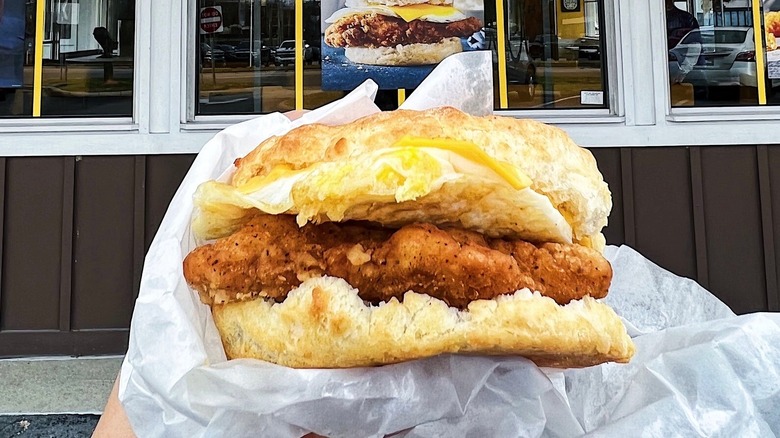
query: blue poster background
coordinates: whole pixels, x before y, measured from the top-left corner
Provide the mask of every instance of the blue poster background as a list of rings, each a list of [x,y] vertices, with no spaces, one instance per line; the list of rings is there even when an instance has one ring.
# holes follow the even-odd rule
[[[344,48],[336,48],[328,46],[323,39],[322,44],[322,90],[352,90],[369,78],[375,81],[381,89],[412,89],[417,87],[436,66],[436,64],[430,65],[406,66],[382,66],[353,63],[344,56]],[[462,46],[464,51],[473,50],[468,44],[465,39],[461,39]]]

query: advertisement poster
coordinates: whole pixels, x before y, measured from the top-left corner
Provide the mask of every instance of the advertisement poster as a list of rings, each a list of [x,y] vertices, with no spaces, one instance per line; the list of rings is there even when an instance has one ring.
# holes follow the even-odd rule
[[[766,32],[765,37],[767,64],[767,73],[769,79],[780,79],[780,50],[777,45],[780,41],[780,1],[770,1],[764,3],[764,21]]]
[[[352,90],[368,78],[375,81],[381,89],[415,89],[442,59],[463,51],[484,49],[484,6],[482,0],[321,0],[321,23],[322,89],[327,90]]]
[[[16,88],[23,86],[23,75],[25,40],[25,0],[0,0],[0,88]]]

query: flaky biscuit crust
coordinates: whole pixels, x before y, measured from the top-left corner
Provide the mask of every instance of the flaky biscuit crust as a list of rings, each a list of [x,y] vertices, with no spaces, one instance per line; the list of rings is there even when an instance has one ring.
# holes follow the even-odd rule
[[[367,306],[344,280],[331,277],[320,277],[307,280],[281,303],[274,303],[261,299],[212,306],[213,315],[229,359],[253,358],[295,368],[339,368],[380,365],[428,357],[445,353],[505,355],[520,355],[530,359],[540,366],[561,367],[584,367],[610,361],[627,362],[634,353],[634,346],[619,318],[608,306],[588,297],[561,307],[551,299],[525,289],[512,295],[471,302],[467,310],[459,311],[428,295],[407,292],[402,302],[394,299],[378,306]]]

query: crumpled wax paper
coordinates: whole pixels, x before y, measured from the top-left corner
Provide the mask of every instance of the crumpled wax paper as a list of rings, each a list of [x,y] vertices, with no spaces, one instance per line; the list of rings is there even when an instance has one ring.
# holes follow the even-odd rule
[[[494,102],[493,87],[493,70],[491,52],[486,50],[481,50],[463,53],[445,58],[429,75],[424,81],[404,102],[400,108],[418,110],[423,110],[434,107],[448,105],[458,108],[470,114],[480,116],[492,114]]]
[[[297,437],[312,432],[331,437],[426,437],[493,436],[508,437],[635,436],[658,437],[681,436],[773,436],[780,433],[780,315],[766,313],[735,316],[722,302],[688,279],[680,278],[656,266],[629,247],[608,247],[605,255],[613,265],[615,277],[606,300],[625,321],[638,349],[630,364],[606,364],[584,369],[540,369],[524,358],[447,355],[381,367],[334,370],[295,370],[255,360],[226,360],[210,311],[186,285],[181,268],[182,259],[195,246],[189,228],[193,204],[192,195],[199,183],[230,174],[233,160],[247,153],[263,139],[306,122],[342,123],[378,110],[372,101],[377,85],[368,82],[343,99],[292,122],[278,114],[265,115],[223,130],[204,146],[175,195],[147,255],[131,326],[129,348],[122,367],[119,396],[138,437],[199,437],[230,436]],[[432,97],[406,103],[416,108],[474,102],[459,95],[428,93],[427,87],[438,88],[441,84],[426,81],[413,93]],[[461,61],[439,65],[443,69],[460,68]],[[435,76],[456,77],[459,72],[438,72]]]

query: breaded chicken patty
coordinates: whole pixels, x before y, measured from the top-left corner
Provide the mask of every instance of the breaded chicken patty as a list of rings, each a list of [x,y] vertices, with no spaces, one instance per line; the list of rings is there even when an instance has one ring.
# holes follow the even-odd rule
[[[206,303],[221,303],[249,299],[260,296],[282,301],[290,291],[306,279],[326,275],[342,278],[358,290],[360,298],[375,303],[401,297],[409,290],[439,298],[454,307],[465,308],[471,300],[491,298],[527,287],[564,304],[587,295],[597,298],[606,296],[612,275],[611,265],[597,251],[578,245],[548,243],[536,245],[522,240],[489,239],[476,232],[450,228],[442,229],[430,224],[411,224],[396,230],[375,227],[365,223],[328,223],[298,227],[293,215],[271,215],[259,214],[233,235],[195,249],[184,259],[184,277]]]
[[[441,23],[419,20],[414,20],[408,23],[400,18],[369,12],[365,12],[344,16],[328,27],[325,34],[325,42],[332,47],[391,47],[401,44],[432,44],[451,37],[467,37],[478,31],[483,25],[477,17],[470,17],[455,22]]]

